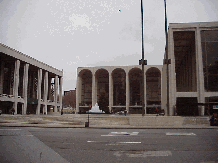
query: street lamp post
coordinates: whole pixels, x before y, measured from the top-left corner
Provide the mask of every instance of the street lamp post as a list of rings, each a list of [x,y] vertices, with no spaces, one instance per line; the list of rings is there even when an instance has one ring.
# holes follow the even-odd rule
[[[142,116],[146,115],[145,114],[145,108],[144,93],[144,84],[145,86],[144,79],[144,65],[147,64],[146,60],[144,60],[144,46],[143,31],[143,4],[142,0],[141,1],[141,19],[142,33],[142,58],[139,62],[140,65],[142,65]]]
[[[167,34],[167,20],[166,5],[166,0],[164,0],[165,14],[165,28],[166,42],[165,52],[166,54],[166,62],[165,62],[167,65],[167,71],[166,69],[167,73],[167,113],[168,117],[170,115],[169,110],[169,65],[171,62],[168,55],[168,50],[167,45],[168,47],[167,41],[167,37],[168,39]]]

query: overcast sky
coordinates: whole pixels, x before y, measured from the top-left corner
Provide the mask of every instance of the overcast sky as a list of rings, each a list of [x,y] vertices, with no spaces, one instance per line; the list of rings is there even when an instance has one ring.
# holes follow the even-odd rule
[[[64,75],[63,90],[71,90],[76,88],[76,67],[100,66],[138,65],[138,62],[141,58],[141,0],[0,0],[0,42],[19,51],[56,68],[64,71]],[[165,45],[164,6],[164,0],[143,0],[144,16],[144,37],[145,57],[148,61],[148,65],[162,65]],[[218,0],[167,0],[167,11],[168,23],[178,23],[199,22],[218,21]]]

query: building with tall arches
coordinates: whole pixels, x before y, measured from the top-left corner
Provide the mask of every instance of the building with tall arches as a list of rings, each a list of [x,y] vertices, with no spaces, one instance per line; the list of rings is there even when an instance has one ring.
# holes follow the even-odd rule
[[[162,93],[161,95],[162,83],[162,65],[156,65],[155,66],[149,65],[145,65],[145,70],[143,75],[142,72],[142,66],[138,65],[132,66],[113,66],[91,67],[79,67],[77,70],[77,78],[76,101],[76,112],[84,112],[90,109],[90,105],[94,106],[95,104],[100,102],[102,94],[108,99],[108,106],[109,112],[115,112],[123,110],[126,110],[130,113],[142,113],[142,102],[143,98],[142,93],[144,88],[144,99],[145,103],[146,113],[153,113],[155,107],[161,109]],[[145,84],[143,89],[143,79]]]
[[[218,108],[218,22],[202,22],[200,23],[170,23],[168,29],[166,45],[166,50],[163,59],[163,65],[158,65],[154,66],[150,65],[145,65],[145,73],[142,75],[142,70],[140,65],[131,66],[85,67],[77,69],[77,83],[76,106],[77,112],[82,112],[88,109],[90,104],[98,103],[103,91],[108,101],[108,107],[110,112],[117,110],[126,110],[130,113],[142,113],[142,101],[144,100],[146,110],[145,114],[152,114],[155,107],[165,111],[165,114],[171,116],[177,115],[184,116],[202,116],[211,114],[213,110]],[[144,99],[142,97],[143,88],[144,90]],[[144,80],[144,88],[142,86],[142,80]]]

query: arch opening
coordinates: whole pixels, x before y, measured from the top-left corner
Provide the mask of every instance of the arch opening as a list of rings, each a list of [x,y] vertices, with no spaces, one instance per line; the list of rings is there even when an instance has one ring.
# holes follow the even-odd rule
[[[103,69],[99,69],[96,73],[96,77],[97,89],[97,100],[100,110],[102,110],[106,113],[109,113],[109,106],[108,108],[109,104],[109,74],[107,70]]]
[[[143,91],[142,90],[143,88],[142,83],[143,81],[142,70],[138,68],[133,68],[135,69],[130,70],[129,75],[130,92],[130,99],[129,108],[129,112],[134,114],[135,113],[141,114],[142,112],[142,95]]]
[[[124,70],[122,69],[116,69],[112,72],[113,86],[113,106],[120,106],[119,109],[120,110],[124,110],[126,105],[126,74]]]
[[[161,73],[159,69],[154,67],[151,68],[149,68],[146,73],[146,94],[147,106],[146,111],[147,109],[147,114],[156,114],[155,110],[157,107],[159,111],[161,108]]]
[[[92,72],[89,70],[83,70],[83,71],[79,73],[79,80],[81,80],[79,88],[79,92],[81,96],[80,95],[79,104],[79,113],[87,113],[85,112],[89,110],[89,105],[93,104],[92,103]]]

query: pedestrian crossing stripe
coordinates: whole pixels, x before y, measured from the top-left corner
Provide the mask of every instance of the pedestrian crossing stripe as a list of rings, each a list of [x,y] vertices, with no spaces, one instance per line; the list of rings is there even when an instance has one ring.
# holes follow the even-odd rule
[[[148,157],[155,157],[168,156],[172,156],[172,152],[170,151],[133,151],[135,152],[131,151],[118,151],[114,153],[115,156],[120,157],[124,155],[128,156],[129,157],[136,157],[134,158],[145,157],[143,158]]]
[[[191,133],[168,133],[170,132],[166,133],[166,135],[171,136],[195,136],[197,134]]]
[[[133,136],[138,135],[139,132],[111,132],[107,135],[100,135],[103,136]]]

